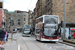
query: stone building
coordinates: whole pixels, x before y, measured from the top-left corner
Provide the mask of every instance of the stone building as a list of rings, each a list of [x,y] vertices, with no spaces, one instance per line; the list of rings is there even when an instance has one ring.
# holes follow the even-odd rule
[[[52,0],[46,0],[46,4],[45,7],[46,9],[45,14],[52,14]]]
[[[23,29],[24,25],[24,24],[28,24],[28,12],[24,11],[15,11],[15,12],[14,16],[15,14],[14,21],[14,28],[16,28],[21,31]],[[15,23],[15,21],[16,21],[16,22]]]
[[[33,11],[29,10],[28,15],[28,23],[32,28],[32,15],[31,17],[32,12]]]
[[[38,0],[36,4],[36,17],[43,16],[41,15],[45,14],[45,8],[46,0]]]
[[[35,23],[36,19],[36,8],[34,8],[33,19],[33,28],[35,28],[35,25],[36,21]]]
[[[46,14],[53,15],[58,15],[59,17],[60,22],[61,21],[64,20],[64,0],[46,0],[46,10],[51,9],[48,11],[46,11]],[[66,23],[75,23],[75,19],[74,21],[75,18],[74,15],[75,17],[75,0],[66,0]],[[48,6],[49,8],[47,8]],[[49,7],[49,6],[50,6],[51,7]]]
[[[28,22],[29,20],[28,24],[32,27],[30,28],[35,28],[35,24],[36,12],[36,8],[34,8],[33,12],[31,11],[29,11],[29,15]]]
[[[4,9],[4,18],[5,24],[5,28],[9,28],[9,24],[8,26],[9,23],[8,21],[9,19],[8,14],[8,10],[6,9]]]
[[[23,28],[25,24],[28,24],[28,12],[24,11],[21,11],[18,10],[14,11],[9,11],[7,14],[7,21],[5,22],[10,23],[5,26],[9,26],[7,27],[10,31],[12,29],[10,28],[16,29],[20,31],[22,31]],[[11,21],[12,19],[13,21],[13,25],[10,24]]]

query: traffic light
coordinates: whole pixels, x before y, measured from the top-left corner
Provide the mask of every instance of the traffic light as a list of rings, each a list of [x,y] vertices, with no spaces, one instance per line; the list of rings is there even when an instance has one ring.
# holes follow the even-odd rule
[[[61,27],[63,27],[63,21],[61,21]]]
[[[5,21],[3,25],[4,25],[5,28]]]
[[[5,22],[2,22],[3,27],[5,27]]]
[[[10,26],[13,26],[14,25],[14,21],[12,20],[10,20]]]

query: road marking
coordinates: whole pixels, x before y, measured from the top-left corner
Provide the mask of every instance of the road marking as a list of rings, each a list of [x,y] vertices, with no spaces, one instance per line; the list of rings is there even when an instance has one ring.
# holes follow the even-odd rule
[[[47,45],[48,44],[44,45],[47,46]]]
[[[18,45],[18,50],[20,50],[20,45]]]

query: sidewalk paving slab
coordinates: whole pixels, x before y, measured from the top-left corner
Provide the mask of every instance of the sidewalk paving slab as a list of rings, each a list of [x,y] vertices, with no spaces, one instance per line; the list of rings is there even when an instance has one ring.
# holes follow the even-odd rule
[[[18,44],[17,46],[16,41],[12,40],[11,42],[11,34],[9,34],[8,40],[4,45],[4,50],[18,50]]]
[[[72,40],[66,39],[64,40],[63,41],[63,42],[67,42],[70,43],[75,44],[75,39],[70,39]]]
[[[75,42],[75,39],[70,39],[72,40],[67,39],[65,40],[61,40],[61,37],[59,40],[59,43],[62,43],[68,45],[75,47],[75,43],[72,42]]]

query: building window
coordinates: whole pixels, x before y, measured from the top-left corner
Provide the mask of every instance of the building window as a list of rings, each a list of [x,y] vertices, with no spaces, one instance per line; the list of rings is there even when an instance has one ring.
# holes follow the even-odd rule
[[[18,22],[18,25],[22,24],[20,23],[22,22]]]
[[[18,25],[22,24],[21,23],[21,18],[18,18]]]
[[[18,21],[22,20],[20,19],[22,18],[18,18]]]
[[[17,11],[17,13],[22,13],[22,11]]]
[[[10,15],[10,14],[9,13],[9,15]]]
[[[9,18],[10,20],[10,17]]]
[[[18,16],[20,16],[19,14]]]
[[[3,8],[3,4],[4,3],[0,2],[0,8]]]
[[[25,22],[25,17],[24,20]]]
[[[25,16],[25,15],[24,14],[24,16]]]

